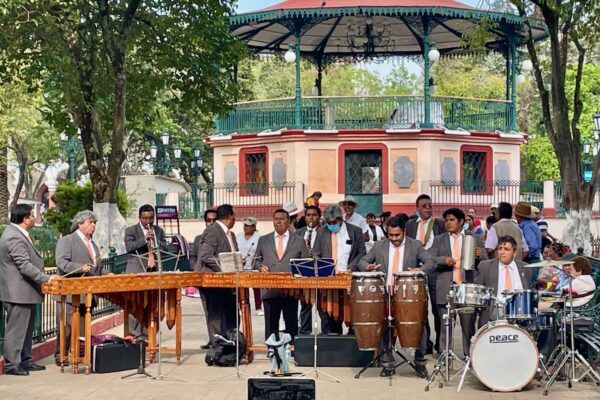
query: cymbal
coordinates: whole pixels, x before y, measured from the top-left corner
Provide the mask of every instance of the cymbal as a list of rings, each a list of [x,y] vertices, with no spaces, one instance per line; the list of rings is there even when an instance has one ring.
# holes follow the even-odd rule
[[[555,266],[559,266],[573,264],[573,261],[569,260],[557,260],[555,261],[550,259],[546,259],[544,260],[536,263],[530,264],[526,264],[522,267],[529,268],[544,267]]]

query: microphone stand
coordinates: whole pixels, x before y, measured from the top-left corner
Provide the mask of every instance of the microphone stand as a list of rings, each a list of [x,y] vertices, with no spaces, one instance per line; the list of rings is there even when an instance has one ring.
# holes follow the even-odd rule
[[[180,382],[184,382],[186,381],[178,378],[169,377],[162,375],[162,336],[161,321],[162,299],[162,279],[163,267],[161,251],[156,235],[154,235],[154,242],[149,241],[149,250],[153,251],[157,248],[156,257],[156,265],[158,272],[159,279],[158,280],[158,312],[157,325],[158,347],[158,371],[156,376],[151,378],[155,380],[163,380],[168,379]],[[149,228],[154,230],[150,224]]]

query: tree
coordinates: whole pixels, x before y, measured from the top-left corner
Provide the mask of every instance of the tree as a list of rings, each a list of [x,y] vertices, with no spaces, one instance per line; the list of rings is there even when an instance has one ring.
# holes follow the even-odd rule
[[[80,134],[93,189],[94,210],[101,220],[96,239],[102,242],[122,242],[123,221],[116,206],[118,187],[127,144],[132,130],[143,131],[147,121],[146,112],[159,94],[169,91],[168,107],[195,110],[208,114],[225,112],[236,91],[231,72],[243,52],[240,44],[228,34],[232,0],[211,0],[201,3],[191,0],[123,0],[110,2],[106,0],[48,1],[13,0],[6,5],[7,10],[0,18],[3,33],[0,44],[8,61],[0,69],[6,77],[19,73],[25,78],[43,80],[55,95],[48,101],[54,113],[51,120],[63,122],[62,130],[71,135]],[[122,243],[118,251],[124,251]]]
[[[600,32],[599,26],[590,21],[597,21],[600,16],[600,3],[594,0],[568,0],[563,2],[542,0],[511,0],[525,21],[525,28],[528,35],[527,50],[532,62],[535,81],[541,102],[545,130],[556,154],[563,186],[563,206],[566,211],[567,225],[563,233],[563,240],[573,248],[584,247],[586,254],[591,254],[590,233],[591,210],[596,193],[600,167],[600,157],[596,157],[593,164],[591,182],[583,182],[582,156],[582,129],[580,122],[584,109],[582,94],[582,88],[587,51],[593,46]],[[544,68],[543,61],[539,56],[539,50],[534,41],[529,20],[531,16],[542,17],[547,26],[550,44],[548,67]],[[567,73],[570,62],[574,64],[574,72],[573,89],[570,95],[567,89]],[[569,52],[572,47],[576,50],[576,58],[572,59]]]

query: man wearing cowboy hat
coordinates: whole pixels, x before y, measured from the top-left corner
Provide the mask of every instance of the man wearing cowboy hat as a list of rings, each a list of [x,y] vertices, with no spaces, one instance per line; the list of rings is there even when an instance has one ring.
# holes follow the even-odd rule
[[[517,222],[523,233],[523,235],[529,249],[529,252],[527,257],[522,260],[525,262],[536,262],[540,260],[541,250],[541,233],[539,228],[534,220],[536,216],[532,210],[531,205],[525,202],[519,202],[515,207],[514,212]]]
[[[367,223],[365,218],[361,215],[355,212],[355,210],[358,204],[353,196],[347,195],[339,204],[344,210],[344,221],[355,226],[359,227],[363,233],[365,242],[369,241],[368,231],[369,227]]]

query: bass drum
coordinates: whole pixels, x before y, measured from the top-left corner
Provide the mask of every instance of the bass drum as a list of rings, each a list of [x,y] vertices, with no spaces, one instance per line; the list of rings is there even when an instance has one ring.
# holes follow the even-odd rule
[[[481,327],[472,340],[471,351],[471,364],[474,372],[480,382],[494,391],[509,392],[520,390],[532,381],[538,369],[538,351],[536,343],[530,335],[523,329],[506,321],[498,321]]]

